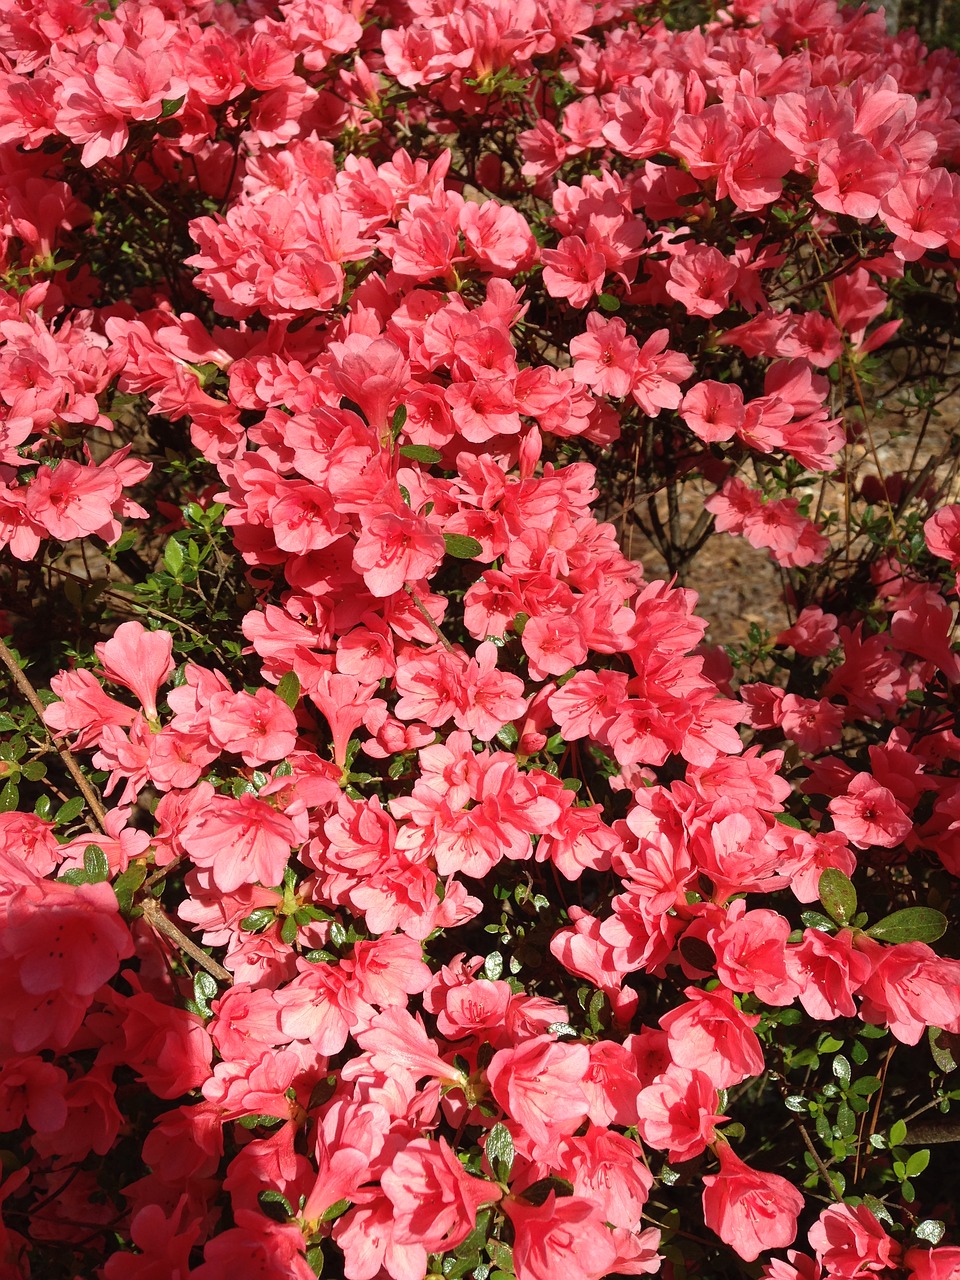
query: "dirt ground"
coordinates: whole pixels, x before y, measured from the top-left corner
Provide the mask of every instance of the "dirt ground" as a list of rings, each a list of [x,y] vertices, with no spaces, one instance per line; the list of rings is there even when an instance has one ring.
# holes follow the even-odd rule
[[[715,644],[743,644],[751,624],[755,623],[774,634],[789,625],[783,594],[784,576],[768,552],[755,550],[744,538],[716,533],[710,537],[685,572],[683,584],[699,594],[698,613],[710,622],[707,640]],[[932,469],[929,479],[933,490],[942,485],[949,501],[960,501],[957,464],[960,459],[960,391],[941,406],[940,415],[929,424],[916,460],[913,456],[918,432],[902,415],[878,415],[871,425],[872,436],[849,448],[848,459],[855,494],[867,476],[894,476],[907,470],[913,461],[911,475],[916,476],[928,459],[941,459],[940,465]],[[649,579],[668,576],[663,557],[635,526],[627,527],[622,543],[626,554],[641,561]],[[680,506],[683,529],[690,529],[702,511],[703,502],[713,488],[693,481],[685,487]],[[844,511],[844,488],[841,482],[829,481],[822,511]]]

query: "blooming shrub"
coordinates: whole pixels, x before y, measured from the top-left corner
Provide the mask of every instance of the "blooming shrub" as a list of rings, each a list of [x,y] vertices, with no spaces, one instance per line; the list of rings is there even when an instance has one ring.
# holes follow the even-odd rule
[[[599,1280],[605,1276],[824,1278],[960,1276],[960,1227],[939,1140],[960,1092],[960,942],[950,910],[960,859],[959,655],[954,646],[960,515],[927,429],[949,382],[960,238],[960,62],[833,0],[743,0],[695,18],[615,0],[458,0],[454,3],[3,0],[0,28],[0,535],[8,684],[0,746],[2,1277],[262,1278]],[[743,538],[777,564],[788,626],[725,651],[713,645],[682,576],[711,534]],[[872,436],[873,403],[887,385],[912,434],[909,466],[885,471]],[[643,528],[668,570],[660,578],[627,553],[630,526]]]

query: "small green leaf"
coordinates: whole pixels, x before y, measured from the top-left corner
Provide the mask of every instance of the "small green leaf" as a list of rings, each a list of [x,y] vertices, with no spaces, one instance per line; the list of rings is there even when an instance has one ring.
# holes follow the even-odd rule
[[[284,918],[281,928],[281,939],[286,945],[291,945],[296,941],[298,930],[297,922],[293,916],[288,916]]]
[[[928,1032],[928,1040],[933,1058],[938,1070],[945,1075],[956,1070],[960,1056],[960,1037],[936,1027],[929,1027]]]
[[[491,981],[495,981],[499,979],[503,972],[504,964],[502,955],[498,952],[491,952],[486,957],[484,963],[483,970],[485,978]]]
[[[0,793],[0,812],[12,812],[18,809],[20,798],[19,793],[19,789],[14,778],[12,777],[8,779]]]
[[[881,1082],[879,1078],[874,1076],[867,1076],[854,1081],[850,1088],[850,1092],[855,1095],[861,1097],[869,1097],[880,1088]]]
[[[293,1211],[290,1203],[282,1193],[273,1189],[267,1189],[259,1192],[258,1199],[261,1207],[269,1217],[278,1222],[284,1222],[293,1217]]]
[[[45,764],[39,760],[30,761],[22,767],[22,774],[28,781],[35,782],[39,781],[46,775],[47,769]]]
[[[275,691],[282,701],[286,703],[291,710],[295,710],[299,701],[301,692],[301,685],[298,677],[295,672],[289,671],[283,675],[278,684]]]
[[[218,996],[218,988],[215,979],[204,970],[200,969],[195,975],[193,985],[194,1001],[202,1016],[206,1018],[211,1017],[211,1012],[209,1002]]]
[[[439,450],[429,446],[421,445],[405,445],[400,448],[399,452],[403,457],[429,465],[440,462],[442,456]]]
[[[161,119],[166,119],[176,114],[184,104],[185,100],[185,94],[175,99],[163,100],[161,110]]]
[[[928,1149],[923,1149],[912,1154],[906,1162],[906,1173],[908,1178],[914,1178],[920,1175],[928,1166],[930,1159],[930,1153]]]
[[[835,1077],[845,1089],[849,1084],[851,1077],[851,1066],[849,1060],[844,1056],[839,1054],[832,1060],[832,1070]]]
[[[108,860],[102,848],[95,844],[91,844],[86,847],[83,857],[83,865],[89,883],[98,883],[108,879],[110,872]]]
[[[406,423],[408,413],[407,409],[405,405],[401,405],[395,410],[392,421],[392,437],[395,442]]]
[[[808,910],[801,912],[801,920],[806,927],[826,932],[833,932],[836,926],[833,920],[826,916],[818,912]]]
[[[620,300],[614,295],[607,293],[601,293],[598,298],[598,303],[601,309],[608,312],[615,312],[619,310],[621,306]]]
[[[252,1114],[238,1118],[240,1125],[246,1129],[251,1130],[258,1127],[266,1127],[270,1128],[282,1123],[282,1118],[266,1114]]]
[[[485,1150],[488,1161],[495,1178],[499,1182],[508,1182],[515,1155],[515,1150],[512,1136],[508,1128],[503,1123],[497,1123],[490,1131],[486,1139]]]
[[[869,937],[891,943],[923,942],[930,943],[939,939],[947,929],[948,921],[944,914],[931,908],[917,907],[897,911],[886,917],[866,931]]]
[[[240,925],[241,929],[248,932],[257,932],[268,927],[275,920],[275,912],[271,908],[264,907],[256,909],[241,920]]]
[[[328,1207],[321,1216],[321,1222],[330,1222],[342,1215],[350,1206],[350,1201],[346,1199],[341,1199]]]
[[[892,1148],[901,1145],[906,1137],[907,1133],[907,1128],[904,1120],[897,1120],[891,1127],[889,1134],[889,1143]]]
[[[552,1192],[559,1197],[570,1196],[573,1192],[573,1185],[568,1181],[556,1176],[549,1176],[540,1179],[525,1189],[522,1193],[524,1201],[536,1205],[543,1205]]]
[[[114,880],[112,886],[118,902],[121,912],[125,914],[131,911],[135,894],[145,880],[147,869],[143,863],[136,862],[129,865],[127,869]]]
[[[71,868],[64,872],[58,877],[59,881],[65,883],[73,885],[78,885],[90,883],[90,878],[84,870],[77,868]]]
[[[782,825],[795,829],[802,829],[802,823],[789,813],[783,812],[774,815],[775,820]]]
[[[847,876],[836,868],[826,868],[822,873],[819,880],[818,891],[821,903],[832,918],[840,924],[846,924],[856,912],[857,900],[856,890]]]
[[[483,550],[481,543],[475,539],[465,535],[444,533],[443,535],[447,554],[459,559],[472,559],[481,554]]]
[[[932,1245],[937,1245],[941,1240],[945,1232],[945,1224],[941,1220],[927,1219],[917,1224],[914,1229],[914,1233],[917,1239],[922,1240]]]
[[[163,563],[169,573],[175,577],[179,576],[184,564],[184,554],[180,543],[175,539],[171,539],[166,545],[163,555]]]

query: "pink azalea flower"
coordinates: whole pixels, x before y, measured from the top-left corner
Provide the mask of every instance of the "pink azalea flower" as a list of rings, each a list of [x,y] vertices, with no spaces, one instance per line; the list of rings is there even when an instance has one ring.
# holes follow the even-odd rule
[[[279,812],[250,792],[245,792],[237,798],[218,796],[189,819],[180,836],[184,849],[197,866],[209,868],[215,884],[224,892],[230,893],[245,884],[279,885],[293,845],[297,843],[297,831],[289,817]]]
[[[94,649],[106,678],[131,690],[141,702],[146,719],[155,723],[159,717],[156,706],[157,691],[173,672],[175,664],[172,659],[173,636],[167,631],[148,631],[138,621],[128,621],[119,626],[110,640],[96,645]]]
[[[804,1195],[786,1179],[778,1175],[760,1172],[747,1166],[726,1142],[719,1142],[715,1149],[721,1166],[720,1173],[704,1176],[703,1208],[705,1224],[746,1261],[753,1262],[764,1252],[790,1245],[796,1237],[798,1217],[804,1206]]]

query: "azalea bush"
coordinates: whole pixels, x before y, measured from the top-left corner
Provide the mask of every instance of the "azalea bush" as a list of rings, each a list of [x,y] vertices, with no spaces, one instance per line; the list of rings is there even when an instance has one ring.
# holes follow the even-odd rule
[[[960,1276],[952,1110],[960,1099],[960,941],[954,905],[960,866],[960,657],[953,643],[960,537],[952,425],[960,220],[960,60],[832,0],[738,0],[719,10],[606,0],[355,1],[3,0],[0,27],[0,659],[0,976],[0,1276],[74,1279],[592,1280],[629,1275],[787,1280]],[[773,625],[722,646],[684,583],[705,555],[734,537],[769,559]]]

